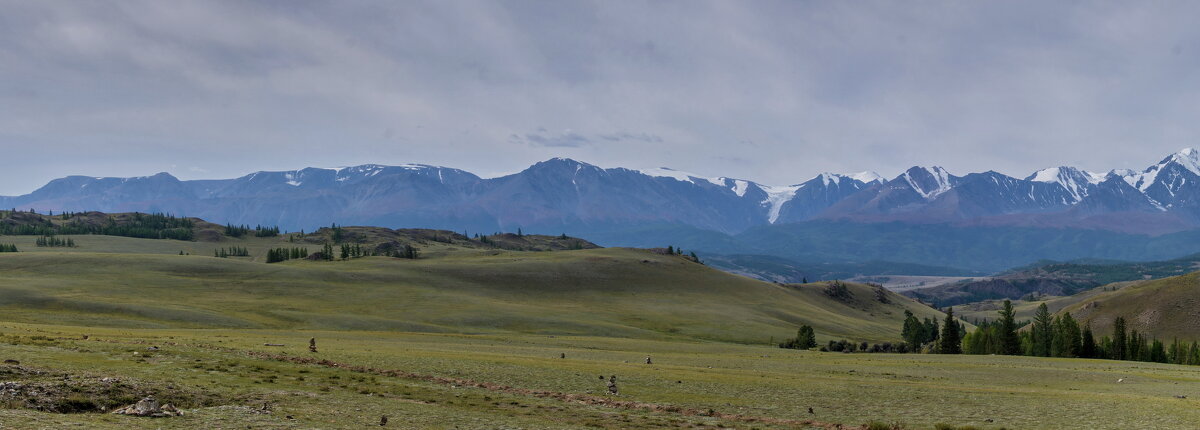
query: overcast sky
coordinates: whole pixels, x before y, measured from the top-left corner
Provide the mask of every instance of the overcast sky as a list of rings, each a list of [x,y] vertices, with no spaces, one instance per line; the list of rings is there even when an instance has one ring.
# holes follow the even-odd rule
[[[64,175],[135,176],[167,171],[185,179],[234,177],[258,170],[287,170],[309,166],[422,163],[459,167],[487,177],[509,173],[558,155],[609,167],[672,167],[705,175],[738,177],[770,184],[798,183],[819,173],[873,170],[890,177],[913,165],[943,165],[956,175],[992,169],[1021,178],[1038,168],[1064,164],[1095,170],[1144,167],[1181,148],[1200,144],[1200,2],[963,2],[523,1],[491,2],[443,1],[246,2],[130,1],[125,2],[0,0],[0,194],[21,194]]]

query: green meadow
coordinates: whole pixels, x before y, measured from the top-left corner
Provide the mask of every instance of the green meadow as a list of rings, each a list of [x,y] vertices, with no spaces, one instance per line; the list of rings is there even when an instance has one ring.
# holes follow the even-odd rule
[[[1022,357],[847,353],[788,350],[774,347],[804,323],[815,327],[819,341],[896,342],[904,311],[939,320],[943,314],[905,298],[861,284],[846,283],[847,294],[831,294],[830,284],[781,285],[730,275],[678,256],[633,249],[592,249],[538,252],[477,249],[430,243],[419,260],[371,257],[342,261],[263,262],[266,249],[289,244],[284,238],[246,238],[212,243],[73,235],[78,248],[37,248],[30,237],[7,236],[0,243],[16,243],[22,252],[0,254],[0,361],[0,384],[37,397],[0,394],[0,428],[364,428],[389,417],[385,428],[908,428],[1189,428],[1200,421],[1200,367],[1133,362]],[[175,403],[186,415],[159,419],[105,414],[147,395]],[[235,245],[250,249],[250,257],[215,258],[212,250]],[[617,376],[618,395],[608,395],[604,378]],[[308,339],[316,338],[318,353],[308,351]]]

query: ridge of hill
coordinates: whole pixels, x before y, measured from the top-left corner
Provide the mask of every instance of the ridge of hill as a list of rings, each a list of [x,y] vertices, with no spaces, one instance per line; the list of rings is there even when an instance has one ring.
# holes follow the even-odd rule
[[[1039,296],[1070,296],[1090,289],[1115,283],[1164,278],[1186,274],[1200,269],[1200,253],[1163,261],[1137,262],[1094,260],[1080,260],[1069,262],[1043,262],[1013,269],[986,279],[971,280],[928,288],[905,291],[905,295],[942,306],[947,306],[991,300],[1030,298],[1035,299]]]

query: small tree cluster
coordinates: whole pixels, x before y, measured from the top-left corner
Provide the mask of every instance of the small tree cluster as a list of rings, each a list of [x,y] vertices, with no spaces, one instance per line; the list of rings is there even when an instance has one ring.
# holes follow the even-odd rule
[[[917,319],[911,311],[905,310],[905,319],[901,334],[907,344],[911,346],[914,352],[920,351],[921,347],[938,339],[939,335],[939,327],[937,321],[926,317],[923,322]]]
[[[231,247],[227,248],[220,248],[214,251],[214,257],[224,258],[231,257],[246,257],[250,256],[248,249],[244,247]]]
[[[802,325],[799,329],[796,338],[787,340],[779,345],[780,348],[795,349],[809,349],[817,346],[814,329],[807,325]]]
[[[37,247],[76,247],[76,245],[72,238],[62,239],[56,237],[52,235],[46,235],[38,238],[35,243]]]
[[[267,263],[275,263],[295,259],[303,259],[308,257],[309,255],[307,248],[276,248],[268,250],[267,255]]]
[[[240,225],[226,224],[224,231],[226,236],[238,238],[252,234],[256,237],[271,237],[278,236],[280,232],[279,227],[266,227],[261,225],[257,225],[252,229],[247,225]]]
[[[353,258],[359,258],[374,254],[364,249],[358,244],[342,244],[340,251],[340,258],[343,260],[347,260]]]
[[[836,280],[828,282],[823,292],[830,297],[842,301],[846,301],[853,298],[853,294],[843,282]]]
[[[318,259],[326,261],[334,261],[334,253],[332,244],[328,243],[323,244],[322,250],[315,254]]]
[[[0,253],[7,252],[19,252],[18,249],[15,244],[0,244]]]

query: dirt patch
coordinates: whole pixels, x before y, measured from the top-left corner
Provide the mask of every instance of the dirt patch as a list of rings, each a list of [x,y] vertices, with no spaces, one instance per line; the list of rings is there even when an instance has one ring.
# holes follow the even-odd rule
[[[147,396],[151,396],[165,403],[170,403],[182,408],[206,407],[229,403],[227,400],[213,394],[165,383],[129,380],[109,377],[87,377],[41,370],[18,366],[0,367],[0,409],[29,409],[54,413],[102,413],[132,404]]]

